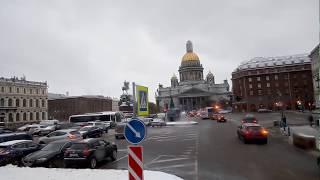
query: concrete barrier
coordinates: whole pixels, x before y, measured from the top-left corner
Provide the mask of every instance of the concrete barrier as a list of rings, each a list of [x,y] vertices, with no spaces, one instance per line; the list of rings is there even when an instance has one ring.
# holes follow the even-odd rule
[[[298,147],[300,148],[307,149],[316,149],[316,138],[313,136],[311,136],[299,133],[293,133],[292,136],[293,140],[293,144]]]

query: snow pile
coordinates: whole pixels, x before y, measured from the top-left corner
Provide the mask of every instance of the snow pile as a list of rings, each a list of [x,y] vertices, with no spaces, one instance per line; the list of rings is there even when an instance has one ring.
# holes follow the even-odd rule
[[[167,122],[166,125],[169,126],[184,125],[194,125],[199,123],[195,121],[178,121],[176,122]]]
[[[126,170],[98,169],[93,170],[91,169],[59,169],[51,168],[53,169],[43,168],[34,168],[22,167],[22,168],[11,165],[5,166],[0,168],[1,179],[6,180],[89,180],[93,179],[100,180],[106,179],[115,180],[128,180],[128,171]],[[175,175],[168,174],[163,172],[155,171],[148,171],[144,170],[144,179],[147,180],[183,180]]]

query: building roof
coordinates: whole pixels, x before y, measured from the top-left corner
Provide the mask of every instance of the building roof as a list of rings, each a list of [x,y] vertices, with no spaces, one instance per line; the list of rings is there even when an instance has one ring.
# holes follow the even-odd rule
[[[235,71],[242,70],[253,69],[266,68],[282,66],[290,66],[300,64],[310,63],[311,61],[307,54],[299,54],[297,55],[284,56],[270,57],[256,57],[248,61],[245,61],[240,64]]]
[[[75,96],[67,96],[59,94],[52,94],[51,92],[51,96],[50,94],[48,98],[49,100],[62,99],[72,99],[81,98],[96,99],[105,99],[112,100],[112,98],[103,96],[101,95],[91,95]]]

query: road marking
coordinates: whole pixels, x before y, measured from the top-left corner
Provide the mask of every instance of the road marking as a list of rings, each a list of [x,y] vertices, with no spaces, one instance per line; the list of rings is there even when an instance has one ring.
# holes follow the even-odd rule
[[[119,152],[127,152],[127,149],[120,149],[116,150]]]
[[[177,168],[182,167],[193,166],[196,164],[194,163],[190,163],[188,164],[184,164],[174,165],[163,167],[158,167],[154,169],[156,169],[160,170],[165,169]]]
[[[162,163],[165,162],[177,161],[189,159],[190,158],[173,158],[175,159],[170,159],[160,160],[154,161],[151,163],[148,164]]]
[[[111,164],[117,162],[118,162],[124,158],[128,157],[128,155],[126,155],[122,157],[117,159],[118,160],[116,160],[112,162],[108,164]]]

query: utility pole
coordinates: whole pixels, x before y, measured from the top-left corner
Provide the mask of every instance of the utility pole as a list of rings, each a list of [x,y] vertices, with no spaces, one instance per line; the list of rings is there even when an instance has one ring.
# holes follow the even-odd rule
[[[135,86],[135,82],[132,82],[133,96],[133,118],[136,118],[136,97]]]

